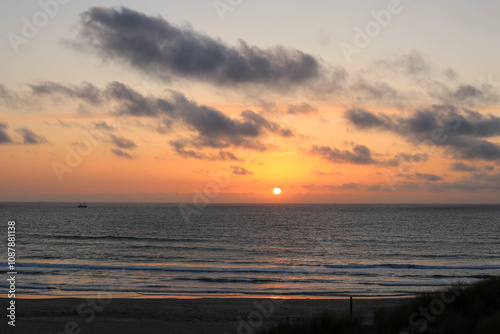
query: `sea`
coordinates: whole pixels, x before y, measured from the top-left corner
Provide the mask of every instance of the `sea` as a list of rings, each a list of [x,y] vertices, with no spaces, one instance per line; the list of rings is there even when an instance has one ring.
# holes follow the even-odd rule
[[[176,204],[88,203],[86,208],[78,208],[76,203],[0,203],[1,226],[0,231],[0,274],[7,278],[7,229],[9,221],[15,221],[15,254],[16,290],[18,297],[60,296],[67,297],[91,297],[104,293],[133,298],[169,297],[180,298],[219,297],[263,297],[308,298],[409,296],[455,284],[471,284],[482,278],[500,275],[500,205],[366,205],[266,204],[214,204],[194,210],[185,210],[190,207]],[[0,279],[0,291],[8,291],[7,279]]]

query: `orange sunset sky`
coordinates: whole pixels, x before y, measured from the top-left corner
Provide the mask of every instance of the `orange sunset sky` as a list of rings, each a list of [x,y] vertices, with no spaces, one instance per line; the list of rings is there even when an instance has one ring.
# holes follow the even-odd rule
[[[0,122],[0,201],[210,202],[313,203],[500,203],[500,88],[498,3],[494,1],[465,2],[357,1],[350,2],[262,1],[97,1],[5,1],[1,3]],[[280,196],[272,193],[274,187],[282,188]]]

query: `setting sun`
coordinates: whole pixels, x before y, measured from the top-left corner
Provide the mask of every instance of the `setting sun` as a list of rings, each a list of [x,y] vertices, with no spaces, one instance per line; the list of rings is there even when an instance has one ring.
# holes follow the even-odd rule
[[[281,193],[281,189],[276,187],[276,188],[273,189],[273,193],[276,195],[279,195]]]

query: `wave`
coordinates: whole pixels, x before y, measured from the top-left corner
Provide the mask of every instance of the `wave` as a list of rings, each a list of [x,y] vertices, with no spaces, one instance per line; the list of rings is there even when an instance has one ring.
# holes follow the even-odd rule
[[[84,240],[98,240],[102,239],[109,240],[115,240],[119,241],[126,240],[153,241],[158,242],[203,242],[207,240],[189,238],[167,238],[145,237],[131,236],[101,235],[97,236],[87,235],[63,235],[65,234],[57,235],[33,234],[28,235],[35,238],[54,239]]]
[[[302,270],[298,267],[244,267],[230,267],[208,266],[196,266],[174,265],[135,265],[129,264],[123,265],[113,265],[107,264],[103,265],[87,264],[54,263],[46,263],[24,262],[22,263],[17,263],[17,267],[36,268],[66,269],[87,270],[128,270],[151,271],[190,272],[211,272],[218,273],[222,272],[227,273],[233,272],[238,273],[245,273],[249,272],[258,273],[303,273],[317,271],[317,268],[311,267],[310,270]]]
[[[197,281],[215,283],[254,283],[252,284],[259,283],[274,283],[281,281],[276,279],[258,278],[225,278],[205,277],[201,277],[197,278],[193,277],[178,277],[169,281]]]
[[[325,265],[325,267],[333,269],[376,269],[380,268],[393,269],[405,269],[428,270],[500,270],[500,265],[467,266],[435,265],[400,264],[350,264],[348,265]]]
[[[30,269],[37,268],[74,270],[120,270],[143,271],[184,272],[234,273],[258,273],[291,274],[318,274],[322,275],[335,274],[344,274],[346,275],[363,273],[363,270],[388,270],[392,271],[397,270],[411,271],[428,270],[472,270],[476,271],[495,270],[500,270],[500,265],[486,265],[468,266],[446,265],[427,265],[405,264],[348,264],[326,265],[274,266],[223,266],[183,265],[136,265],[128,263],[124,265],[114,264],[102,264],[62,263],[34,262],[22,262],[17,264],[17,267]]]
[[[187,296],[199,296],[210,295],[223,297],[224,296],[237,296],[254,295],[267,296],[271,295],[276,296],[297,296],[340,297],[357,296],[361,297],[366,296],[376,296],[380,297],[387,296],[405,296],[417,293],[417,291],[403,291],[399,293],[383,293],[371,294],[362,293],[362,291],[356,292],[345,290],[328,291],[320,290],[271,289],[251,290],[227,289],[189,289],[181,288],[168,290],[167,287],[148,286],[133,288],[111,288],[101,289],[89,286],[76,286],[60,287],[50,286],[36,287],[26,286],[23,289],[27,295],[40,293],[59,296],[64,295],[64,292],[68,292],[72,297],[75,293],[82,292],[86,292],[93,296],[104,293],[103,298],[112,298],[113,293],[117,293],[119,297],[123,293],[133,293],[140,296]]]

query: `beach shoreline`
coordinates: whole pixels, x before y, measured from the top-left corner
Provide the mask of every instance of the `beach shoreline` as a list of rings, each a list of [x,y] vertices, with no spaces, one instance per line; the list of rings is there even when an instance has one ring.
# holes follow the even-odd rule
[[[109,292],[97,292],[93,294],[77,295],[72,296],[62,295],[27,295],[23,294],[16,295],[16,299],[90,299],[101,298],[98,296],[109,296],[114,299],[131,300],[157,299],[170,300],[182,300],[221,299],[240,299],[244,300],[253,299],[270,299],[293,300],[343,300],[348,299],[351,297],[357,299],[377,299],[412,298],[417,294],[401,295],[378,296],[364,295],[320,296],[297,296],[289,297],[281,295],[220,295],[139,295],[135,294],[132,296],[122,293],[117,294]],[[7,299],[0,296],[0,301]]]
[[[16,333],[108,333],[112,332],[127,333],[240,333],[255,333],[283,321],[293,321],[314,316],[327,311],[339,314],[349,313],[349,298],[335,299],[282,299],[260,298],[207,298],[191,299],[169,298],[109,298],[103,294],[100,298],[16,298]],[[375,310],[381,307],[392,307],[400,304],[409,298],[400,297],[396,298],[353,298],[353,313],[362,315],[367,319],[371,319]],[[14,332],[4,316],[0,328],[0,332]],[[9,303],[8,298],[0,298],[0,305],[4,311]]]

